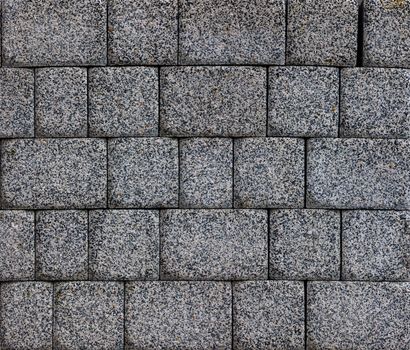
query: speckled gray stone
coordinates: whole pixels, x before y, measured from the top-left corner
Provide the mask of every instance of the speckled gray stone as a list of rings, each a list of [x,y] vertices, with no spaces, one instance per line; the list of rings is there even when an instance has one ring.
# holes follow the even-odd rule
[[[111,137],[126,136],[158,136],[158,71],[156,68],[142,67],[107,67],[105,68],[94,68],[89,71],[90,76],[89,81],[89,124],[91,136]]]
[[[1,158],[2,162],[1,173],[1,192],[3,207],[10,208],[56,209],[63,208],[91,208],[104,206],[106,202],[106,141],[101,139],[27,139],[23,140],[6,140],[2,141]]]
[[[56,211],[40,211],[36,213],[36,277],[40,279],[51,280],[72,280],[87,279],[88,275],[88,216],[87,211],[66,210],[60,210]]]
[[[234,139],[234,207],[239,208],[299,207],[303,207],[304,201],[304,142],[302,139],[288,138],[250,138],[248,139]]]
[[[180,207],[187,208],[232,208],[233,164],[233,144],[231,139],[206,138],[190,138],[180,140]]]
[[[30,137],[34,136],[34,70],[24,69],[0,68],[0,138],[15,137]]]
[[[303,282],[287,281],[250,281],[233,283],[233,345],[235,349],[242,350],[285,349],[304,350],[304,287]]]
[[[410,280],[410,235],[407,231],[407,227],[410,217],[409,212],[391,211],[343,211],[343,217],[342,250],[343,254],[342,261],[342,276],[344,280]]]
[[[341,136],[348,137],[359,137],[406,138],[410,137],[410,71],[403,69],[365,68],[348,68],[341,70]]]
[[[410,159],[410,140],[356,139],[310,139],[307,145],[307,207],[313,207],[351,209],[363,208],[384,209],[405,209],[409,207],[409,191],[410,175],[409,171]]]
[[[268,135],[273,136],[329,137],[337,137],[338,129],[339,87],[339,75],[337,68],[319,67],[301,67],[297,66],[291,67],[271,67],[269,70],[269,106]]]
[[[223,282],[132,282],[126,284],[125,323],[125,341],[127,350],[152,349],[231,349],[231,287],[229,283]]]
[[[52,302],[53,288],[51,283],[43,282],[19,282],[17,283],[7,283],[1,284],[0,289],[1,296],[0,301],[1,316],[0,329],[0,348],[6,350],[19,349],[31,349],[52,350]]]
[[[150,210],[99,210],[95,211],[90,211],[90,278],[100,280],[119,280],[158,279],[159,273],[159,215],[158,211]]]
[[[106,61],[106,0],[63,1],[45,0],[3,0],[3,66],[46,66],[51,65],[55,66],[76,65],[104,65]]]
[[[138,1],[130,0],[108,0],[108,59],[111,64],[140,64],[153,65],[176,64],[177,60],[178,36],[178,0],[142,0]]]
[[[87,70],[84,68],[70,68],[41,68],[36,70],[36,137],[87,137]]]
[[[141,208],[174,207],[178,206],[178,142],[176,139],[164,138],[128,138],[109,140],[108,168],[108,181],[109,203],[110,207],[132,207]]]
[[[160,134],[166,136],[266,136],[266,69],[262,67],[166,67],[161,70],[161,115]]]
[[[356,63],[357,39],[358,31],[358,0],[326,0],[322,1],[312,0],[289,0],[288,9],[287,44],[287,64],[316,65],[345,66],[354,66]]]
[[[119,350],[123,348],[123,327],[124,317],[123,313],[124,295],[124,284],[117,282],[64,282],[66,283],[55,283],[54,306],[54,348],[57,350],[80,349],[89,350],[97,349],[106,350]]]
[[[252,1],[242,0],[235,1],[225,0],[181,0],[180,11],[180,59],[182,64],[285,64],[285,0],[271,0],[267,1],[261,0]]]
[[[410,283],[341,282],[308,282],[307,296],[307,349],[395,349],[406,350],[410,341],[410,321],[409,317],[410,299]]]
[[[340,273],[340,213],[337,211],[326,210],[304,209],[287,210],[271,210],[270,215],[270,278],[277,279],[306,280],[314,280],[339,279]]]
[[[211,210],[177,210],[162,211],[160,224],[161,240],[161,278],[173,280],[227,280],[250,279],[266,279],[268,274],[268,241],[267,212],[263,210],[232,210],[227,209]]]

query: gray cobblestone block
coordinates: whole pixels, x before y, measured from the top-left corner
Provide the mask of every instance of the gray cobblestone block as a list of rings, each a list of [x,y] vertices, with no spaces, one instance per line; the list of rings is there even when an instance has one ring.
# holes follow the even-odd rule
[[[233,144],[231,139],[225,139],[211,138],[207,139],[193,138],[188,139],[181,139],[180,144],[180,206],[186,208],[232,208],[233,164]]]
[[[41,68],[36,70],[36,137],[87,137],[87,69],[71,67],[69,68]]]
[[[266,136],[266,69],[262,67],[168,67],[161,69],[161,120],[160,129],[161,135],[176,136]]]
[[[347,137],[373,137],[390,138],[401,137],[406,138],[410,137],[410,71],[403,69],[365,68],[349,68],[341,70],[341,135]]]
[[[36,258],[37,278],[48,280],[72,280],[87,279],[88,275],[88,216],[87,211],[77,211],[73,210],[65,211],[57,210],[59,211],[39,211],[36,215]]]
[[[118,279],[125,280],[152,279],[158,279],[159,275],[159,215],[158,211],[150,210],[99,210],[95,211],[90,211],[90,270],[91,278],[99,280],[114,280]]]
[[[104,65],[106,61],[106,0],[64,1],[42,0],[3,0],[3,64],[7,66],[56,66],[79,65]]]
[[[410,175],[409,171],[410,157],[410,140],[358,139],[315,139],[308,140],[307,163],[307,207],[337,208],[344,209],[371,208],[376,209],[405,209],[409,207],[409,191]]]
[[[268,245],[267,212],[263,210],[236,210],[169,210],[161,212],[161,277],[165,279],[194,280],[227,280],[250,279],[266,279],[268,274]]]
[[[410,341],[410,323],[408,311],[410,307],[410,283],[338,282],[308,282],[307,297],[307,349],[406,349]]]
[[[109,205],[112,207],[133,207],[144,208],[167,207],[176,207],[178,204],[178,142],[176,139],[164,138],[142,138],[136,139],[128,138],[126,139],[117,139],[109,141],[109,147],[108,162],[109,166],[108,175]]]
[[[55,283],[54,308],[54,348],[58,350],[75,349],[113,349],[118,350],[123,348],[123,327],[124,317],[123,313],[124,295],[124,287],[122,283],[116,282],[64,282],[66,283]]]
[[[15,137],[30,137],[34,136],[34,70],[24,69],[0,68],[0,138]]]
[[[339,211],[306,209],[306,210],[300,209],[294,210],[272,210],[270,214],[270,277],[274,279],[313,280],[339,279],[340,273],[340,216]]]
[[[198,1],[185,0],[181,1],[180,29],[180,54],[181,62],[185,64],[285,64],[285,0],[272,0],[268,1],[258,0],[250,2],[245,0],[241,0],[233,2],[228,0],[202,0]]]
[[[158,71],[156,68],[142,67],[110,67],[108,68],[96,68],[90,69],[90,79],[89,96],[90,100],[89,109],[90,136],[110,137],[127,136],[158,136]]]
[[[345,66],[354,66],[356,63],[356,58],[358,27],[358,0],[327,0],[323,1],[309,0],[289,0],[287,35],[287,64]]]
[[[230,283],[222,282],[163,282],[131,282],[126,284],[125,323],[125,336],[126,350],[147,349],[231,349],[231,288]]]
[[[34,274],[35,249],[34,240],[34,213],[27,211],[15,211],[1,210],[0,215],[0,281],[34,279]]]
[[[8,349],[33,349],[52,350],[52,302],[53,288],[51,283],[43,282],[19,282],[17,283],[5,283],[0,286],[0,291],[1,295],[0,302],[1,315],[0,330],[0,348],[5,350]]]
[[[258,208],[281,207],[303,207],[304,201],[304,142],[302,139],[278,138],[251,138],[247,139],[234,139],[234,206],[237,208]]]
[[[269,106],[268,135],[273,136],[329,137],[337,137],[338,130],[339,88],[339,75],[337,68],[319,67],[271,67],[269,70]]]
[[[23,140],[6,140],[2,141],[1,158],[2,162],[1,175],[1,191],[3,206],[7,208],[29,208],[38,209],[81,208],[86,207],[91,208],[104,206],[106,202],[106,142],[101,139],[27,139]]]
[[[342,275],[344,280],[410,280],[410,235],[406,231],[409,224],[410,217],[408,212],[390,211],[347,211],[343,212],[342,261]]]
[[[233,345],[235,349],[261,349],[304,349],[304,287],[303,282],[287,281],[250,281],[233,283]]]

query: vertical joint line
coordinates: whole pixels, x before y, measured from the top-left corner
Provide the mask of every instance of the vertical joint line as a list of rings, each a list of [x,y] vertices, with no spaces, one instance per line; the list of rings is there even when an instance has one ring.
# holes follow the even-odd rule
[[[87,94],[86,98],[87,102],[87,127],[86,134],[88,138],[89,136],[90,124],[89,120],[90,100],[89,96],[90,84],[89,73],[89,69],[87,66],[86,71],[86,82]]]
[[[109,1],[107,1],[106,4],[106,65],[109,65],[109,59],[108,55],[109,51]]]
[[[106,138],[106,208],[109,209],[109,138]]]
[[[123,348],[125,349],[126,344],[125,343],[126,321],[126,288],[127,284],[126,281],[123,281]]]
[[[343,280],[343,273],[342,275],[343,269],[343,263],[342,259],[343,251],[343,244],[342,246],[343,240],[343,211],[341,210],[339,211],[340,215],[340,233],[339,231],[340,237],[339,236],[340,242],[340,248],[339,246],[340,254],[340,260],[339,264],[340,264],[339,268],[340,272],[340,280]]]
[[[34,68],[33,71],[33,119],[34,117],[33,124],[33,134],[34,138],[36,138],[37,130],[37,102],[37,68]]]
[[[34,249],[34,280],[37,280],[37,210],[34,210]]]
[[[158,87],[157,85],[158,93],[158,131],[157,133],[159,138],[161,135],[161,67],[158,67]]]
[[[270,221],[271,209],[267,209],[267,248],[267,256],[268,262],[267,260],[268,274],[268,280],[272,278],[272,276],[270,276],[270,270],[271,272],[270,265],[270,247],[271,243],[270,230]]]
[[[288,43],[288,14],[289,12],[288,5],[289,7],[288,0],[286,0],[285,3],[285,65],[287,64],[288,48],[287,49]]]
[[[90,280],[90,211],[91,210],[87,209],[87,279]]]
[[[342,121],[341,114],[341,90],[342,86],[341,81],[341,68],[338,68],[338,121],[337,132],[337,136],[338,138],[341,137],[341,119]]]
[[[356,66],[358,67],[362,67],[363,65],[363,61],[364,41],[364,0],[362,0],[360,4],[359,3],[358,14],[358,23],[357,44],[357,59]]]
[[[178,0],[177,3],[177,65],[181,64],[180,63],[180,0]]]
[[[304,208],[307,208],[307,167],[308,149],[308,138],[305,138],[304,141]]]
[[[266,135],[268,138],[269,134],[269,91],[270,87],[269,80],[269,66],[267,66],[266,69]]]
[[[304,283],[304,349],[306,350],[307,348],[307,280],[305,280]]]
[[[181,200],[181,145],[180,147],[181,139],[179,138],[177,138],[178,150],[178,197],[177,201],[178,205],[178,208],[180,208]]]
[[[162,264],[162,242],[161,225],[162,219],[161,221],[162,213],[162,209],[158,210],[159,221],[158,230],[158,279],[161,280],[162,278],[161,268]]]
[[[52,306],[51,310],[52,316],[52,324],[51,335],[52,349],[54,349],[54,338],[55,320],[55,311],[54,313],[55,307],[55,282],[53,282],[52,285]]]
[[[230,282],[231,290],[231,349],[234,349],[234,312],[234,294],[233,285],[233,281]]]
[[[234,210],[235,206],[235,139],[233,138],[231,138],[232,146],[232,168],[231,166],[232,172],[232,200],[231,198],[232,203],[232,207]]]

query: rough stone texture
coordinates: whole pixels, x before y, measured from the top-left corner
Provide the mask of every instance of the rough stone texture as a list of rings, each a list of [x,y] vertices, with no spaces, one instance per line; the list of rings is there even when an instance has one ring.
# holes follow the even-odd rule
[[[0,213],[0,281],[15,280],[24,280],[34,278],[34,262],[35,258],[34,237],[34,213],[27,211],[12,211],[2,210]]]
[[[339,211],[307,209],[298,209],[294,210],[271,210],[270,215],[270,278],[277,279],[306,280],[314,280],[339,279],[340,273],[340,215]]]
[[[408,212],[388,211],[344,211],[343,216],[342,249],[343,254],[342,261],[342,277],[346,280],[410,280],[410,236],[408,231],[408,225],[410,217]]]
[[[268,272],[268,243],[267,212],[263,210],[224,210],[169,210],[161,212],[161,222],[160,226],[161,238],[161,278],[168,279],[217,280],[266,279]]]
[[[410,305],[410,283],[375,283],[353,282],[308,282],[307,297],[307,349],[406,349],[410,341],[410,325],[408,312]]]
[[[7,66],[47,66],[52,65],[56,66],[79,65],[104,65],[106,61],[106,0],[65,1],[43,0],[3,0],[3,53],[3,64]]]
[[[251,281],[247,282],[233,283],[233,318],[234,322],[233,333],[233,345],[235,349],[295,349],[304,350],[304,287],[303,282],[281,281]]]
[[[338,133],[339,85],[339,74],[337,68],[319,67],[271,67],[269,70],[269,106],[268,135],[273,136],[329,137],[336,137]]]
[[[221,282],[131,282],[126,285],[125,334],[126,348],[130,350],[147,349],[231,349],[231,287],[229,283]]]
[[[55,283],[54,310],[54,348],[58,350],[75,349],[96,349],[109,350],[113,349],[118,350],[123,348],[123,305],[124,287],[122,283],[114,282],[71,282],[67,283]]]
[[[323,1],[309,0],[289,0],[287,35],[287,64],[318,65],[343,66],[354,66],[356,63],[357,39],[358,31],[358,0],[327,0]]]
[[[406,138],[410,137],[410,71],[403,69],[365,68],[348,68],[341,71],[341,136],[350,137],[379,137],[390,138],[401,137]]]
[[[0,286],[0,291],[1,295],[0,302],[1,317],[0,328],[0,348],[5,350],[8,349],[33,349],[52,350],[52,302],[53,288],[51,283],[39,282],[21,282],[19,283],[5,283]]]
[[[201,0],[197,1],[181,0],[180,11],[180,58],[182,64],[285,64],[285,0],[258,0],[250,2],[246,0],[233,1],[227,0]]]
[[[87,207],[91,208],[104,206],[106,202],[106,142],[101,139],[26,139],[24,140],[6,140],[2,141],[1,156],[2,163],[1,172],[1,192],[3,206],[9,208],[32,208],[37,209],[56,208],[78,208]]]
[[[88,216],[87,211],[63,210],[56,211],[40,211],[36,213],[36,277],[41,279],[50,280],[71,280],[88,279]]]
[[[161,115],[160,134],[166,136],[266,136],[266,70],[262,67],[166,67],[161,70]]]
[[[36,70],[36,137],[87,137],[87,70],[84,68],[77,68],[41,68]]]
[[[106,68],[90,68],[89,113],[90,135],[102,137],[135,136],[158,136],[158,70],[155,68],[143,67],[110,67]]]
[[[187,208],[232,208],[233,143],[231,139],[226,139],[210,138],[206,139],[196,138],[190,138],[180,140],[180,207]]]
[[[303,207],[304,201],[304,141],[301,139],[273,138],[251,138],[247,139],[234,139],[234,207],[241,208],[292,207]]]
[[[119,280],[158,279],[159,273],[158,269],[159,265],[159,216],[158,211],[150,210],[100,210],[96,211],[90,211],[90,277],[99,280]]]
[[[410,140],[354,139],[313,139],[308,141],[307,152],[307,207],[319,207],[347,209],[363,208],[386,209],[405,209],[409,207],[409,191],[410,175],[409,171],[410,157]]]

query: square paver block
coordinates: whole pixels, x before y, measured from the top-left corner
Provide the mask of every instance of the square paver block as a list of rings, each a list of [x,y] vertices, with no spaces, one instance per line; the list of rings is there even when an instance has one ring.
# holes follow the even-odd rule
[[[269,69],[269,104],[268,135],[273,136],[329,137],[337,137],[338,130],[339,86],[339,74],[337,68],[319,67],[303,67],[296,66],[292,67],[273,67]]]
[[[250,281],[248,282],[239,282],[233,284],[233,344],[235,349],[241,350],[260,349],[295,349],[304,350],[304,287],[303,282],[289,281]]]
[[[123,329],[124,317],[123,313],[124,299],[124,287],[122,283],[116,282],[64,282],[55,284],[54,305],[54,348],[58,350],[79,349],[89,350],[87,349],[118,350],[123,349]]]
[[[2,141],[1,158],[2,162],[1,175],[1,191],[3,206],[9,208],[57,209],[64,208],[80,208],[87,207],[91,208],[105,206],[106,202],[106,183],[107,179],[106,160],[106,141],[101,139],[26,139],[24,140],[6,140]]]
[[[227,209],[213,210],[177,210],[161,211],[161,278],[172,280],[178,279],[187,280],[229,280],[252,279],[266,279],[268,274],[268,239],[267,212],[263,210],[232,210]]]
[[[87,211],[66,210],[60,210],[56,211],[40,211],[36,213],[36,258],[37,278],[49,280],[72,280],[87,279],[88,275],[88,216]]]
[[[167,207],[176,207],[178,204],[178,142],[176,139],[164,138],[140,138],[138,139],[128,138],[126,139],[119,139],[109,140],[108,168],[109,178],[109,205],[112,207],[133,207],[144,208]]]
[[[34,136],[34,70],[26,69],[0,68],[0,138],[30,137]]]
[[[251,138],[247,139],[234,139],[234,204],[236,208],[257,208],[280,207],[303,207],[304,201],[304,142],[302,139],[288,138]]]
[[[206,138],[190,138],[180,140],[180,206],[186,208],[232,208],[233,169],[233,143],[231,139]]]
[[[111,64],[121,65],[122,64],[140,64],[153,65],[176,64],[177,60],[178,36],[178,0],[141,0],[137,1],[131,0],[108,0],[108,59]]]
[[[158,211],[150,210],[99,210],[90,212],[90,277],[94,279],[104,280],[108,279],[113,280],[119,279],[123,280],[154,279],[158,279],[159,275],[159,215]]]
[[[166,67],[161,70],[160,78],[161,84],[161,115],[160,134],[166,136],[266,136],[266,69],[262,67]]]
[[[409,207],[409,191],[410,175],[409,171],[410,159],[410,140],[356,139],[310,139],[307,144],[307,206],[312,207],[348,209],[366,208],[381,209],[405,209]]]
[[[53,287],[51,283],[43,282],[18,282],[16,283],[7,283],[1,284],[0,289],[1,296],[0,303],[1,314],[0,323],[0,348],[5,350],[8,349],[33,349],[52,350],[52,303]]]
[[[396,138],[410,138],[410,71],[405,69],[363,68],[347,68],[341,70],[341,136],[347,137]]]
[[[241,0],[234,1],[226,0],[200,0],[196,1],[182,0],[180,11],[180,58],[182,63],[187,64],[285,64],[285,0],[257,0],[253,1]]]
[[[2,210],[0,213],[0,281],[34,279],[35,249],[34,238],[34,213],[29,211],[15,211]]]
[[[329,210],[301,209],[285,210],[271,210],[270,215],[270,278],[277,279],[310,280],[339,279],[340,275],[340,212]]]
[[[126,136],[158,136],[158,71],[156,68],[144,67],[111,67],[109,68],[96,68],[90,69],[89,88],[89,123],[91,136],[111,137]]]
[[[326,0],[322,1],[312,0],[289,0],[287,35],[287,64],[342,66],[354,66],[356,63],[357,39],[358,31],[358,15],[359,11],[358,0]]]
[[[342,250],[343,254],[342,261],[342,275],[344,280],[410,280],[410,232],[409,230],[410,216],[408,212],[391,211],[373,211],[343,211],[343,217]]]
[[[86,68],[78,68],[70,67],[68,68],[41,68],[36,70],[36,137],[87,137],[87,72]]]
[[[131,282],[126,284],[125,315],[125,334],[126,350],[149,349],[231,349],[231,287],[229,282],[190,282],[158,281],[156,282]]]
[[[408,311],[410,307],[410,283],[343,282],[308,282],[307,297],[307,349],[407,349],[410,342],[410,317]]]
[[[65,1],[43,0],[3,0],[3,64],[7,66],[42,66],[89,65],[104,65],[106,61],[106,0],[79,0]]]

